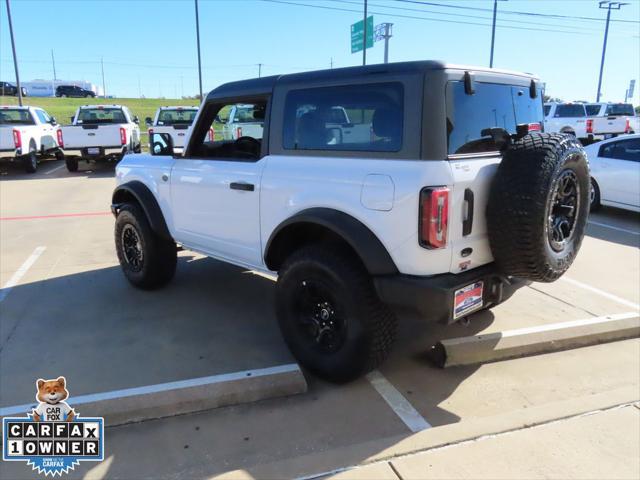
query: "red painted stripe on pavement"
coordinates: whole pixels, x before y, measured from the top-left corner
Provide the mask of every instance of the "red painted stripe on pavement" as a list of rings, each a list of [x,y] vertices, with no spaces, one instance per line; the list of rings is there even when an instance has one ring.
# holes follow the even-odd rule
[[[4,217],[0,217],[0,221],[21,220],[45,219],[54,218],[77,217],[94,216],[102,216],[111,215],[111,212],[88,212],[86,213],[81,213],[59,214],[46,215],[34,216],[26,216]]]

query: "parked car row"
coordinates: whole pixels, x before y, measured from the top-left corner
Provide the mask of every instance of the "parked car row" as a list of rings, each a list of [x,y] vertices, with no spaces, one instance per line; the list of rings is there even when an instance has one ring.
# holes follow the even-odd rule
[[[78,108],[69,126],[62,126],[42,108],[28,106],[0,106],[0,159],[22,163],[26,172],[35,174],[39,160],[50,158],[64,159],[68,170],[72,172],[77,170],[79,160],[94,161],[118,161],[127,153],[139,153],[141,148],[138,118],[129,111],[128,107],[119,105],[86,105]]]
[[[8,82],[0,81],[0,96],[18,96],[18,87]],[[24,97],[27,96],[27,92],[25,88],[21,87],[22,96]]]
[[[553,102],[544,104],[545,120],[545,131],[571,134],[575,136],[585,144],[600,140],[611,138],[619,135],[640,132],[640,118],[635,113],[632,105],[624,103],[585,103],[581,102],[569,103],[560,103]]]

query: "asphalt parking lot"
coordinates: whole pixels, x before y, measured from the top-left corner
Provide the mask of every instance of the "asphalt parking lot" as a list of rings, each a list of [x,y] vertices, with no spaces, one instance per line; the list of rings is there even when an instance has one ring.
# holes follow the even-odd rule
[[[557,283],[524,285],[507,303],[472,316],[468,325],[434,326],[408,314],[400,318],[400,333],[391,356],[378,372],[346,385],[332,385],[306,374],[307,393],[107,428],[105,462],[97,466],[82,464],[70,478],[205,478],[225,474],[248,478],[304,477],[325,474],[365,462],[372,462],[426,449],[637,402],[640,398],[640,342],[637,338],[480,365],[439,369],[427,358],[430,347],[441,339],[481,334],[637,312],[640,308],[640,215],[606,208],[591,217],[581,252],[567,275]],[[27,175],[12,165],[0,165],[0,285],[4,287],[0,302],[0,408],[33,402],[35,379],[65,375],[71,392],[70,405],[76,396],[294,363],[281,339],[272,309],[273,281],[189,252],[180,252],[176,278],[166,289],[143,293],[128,286],[119,269],[113,246],[113,218],[109,212],[110,195],[114,185],[113,165],[101,165],[70,174],[59,161],[43,162],[36,175]],[[629,430],[619,441],[633,445],[640,443],[640,432],[634,427],[640,418],[640,409],[635,409]],[[29,478],[25,465],[2,463],[2,478]],[[623,474],[640,474],[638,458],[629,461]]]

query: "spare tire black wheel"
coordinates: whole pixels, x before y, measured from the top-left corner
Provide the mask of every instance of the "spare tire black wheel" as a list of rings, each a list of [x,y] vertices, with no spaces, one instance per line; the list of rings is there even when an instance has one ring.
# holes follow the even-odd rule
[[[487,212],[488,234],[492,253],[499,269],[507,275],[540,282],[551,282],[562,276],[571,265],[581,246],[590,206],[590,191],[591,187],[588,163],[585,152],[576,138],[565,134],[534,133],[517,140],[505,151],[491,188]]]

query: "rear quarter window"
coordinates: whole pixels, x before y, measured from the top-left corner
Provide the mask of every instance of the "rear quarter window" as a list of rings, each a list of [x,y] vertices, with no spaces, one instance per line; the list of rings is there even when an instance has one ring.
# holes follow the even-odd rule
[[[285,150],[360,151],[365,152],[399,152],[403,145],[404,88],[401,82],[351,85],[294,90],[290,91],[286,96],[283,126],[283,146]]]
[[[466,94],[463,82],[454,81],[448,83],[446,92],[447,116],[448,150],[449,154],[463,154],[489,152],[493,152],[498,150],[491,137],[481,135],[482,130],[490,128],[502,128],[511,134],[516,133],[517,124],[530,124],[534,123],[543,124],[543,115],[542,93],[539,89],[536,99],[530,97],[528,87],[521,87],[502,84],[480,83],[475,83],[475,93],[471,95]]]

